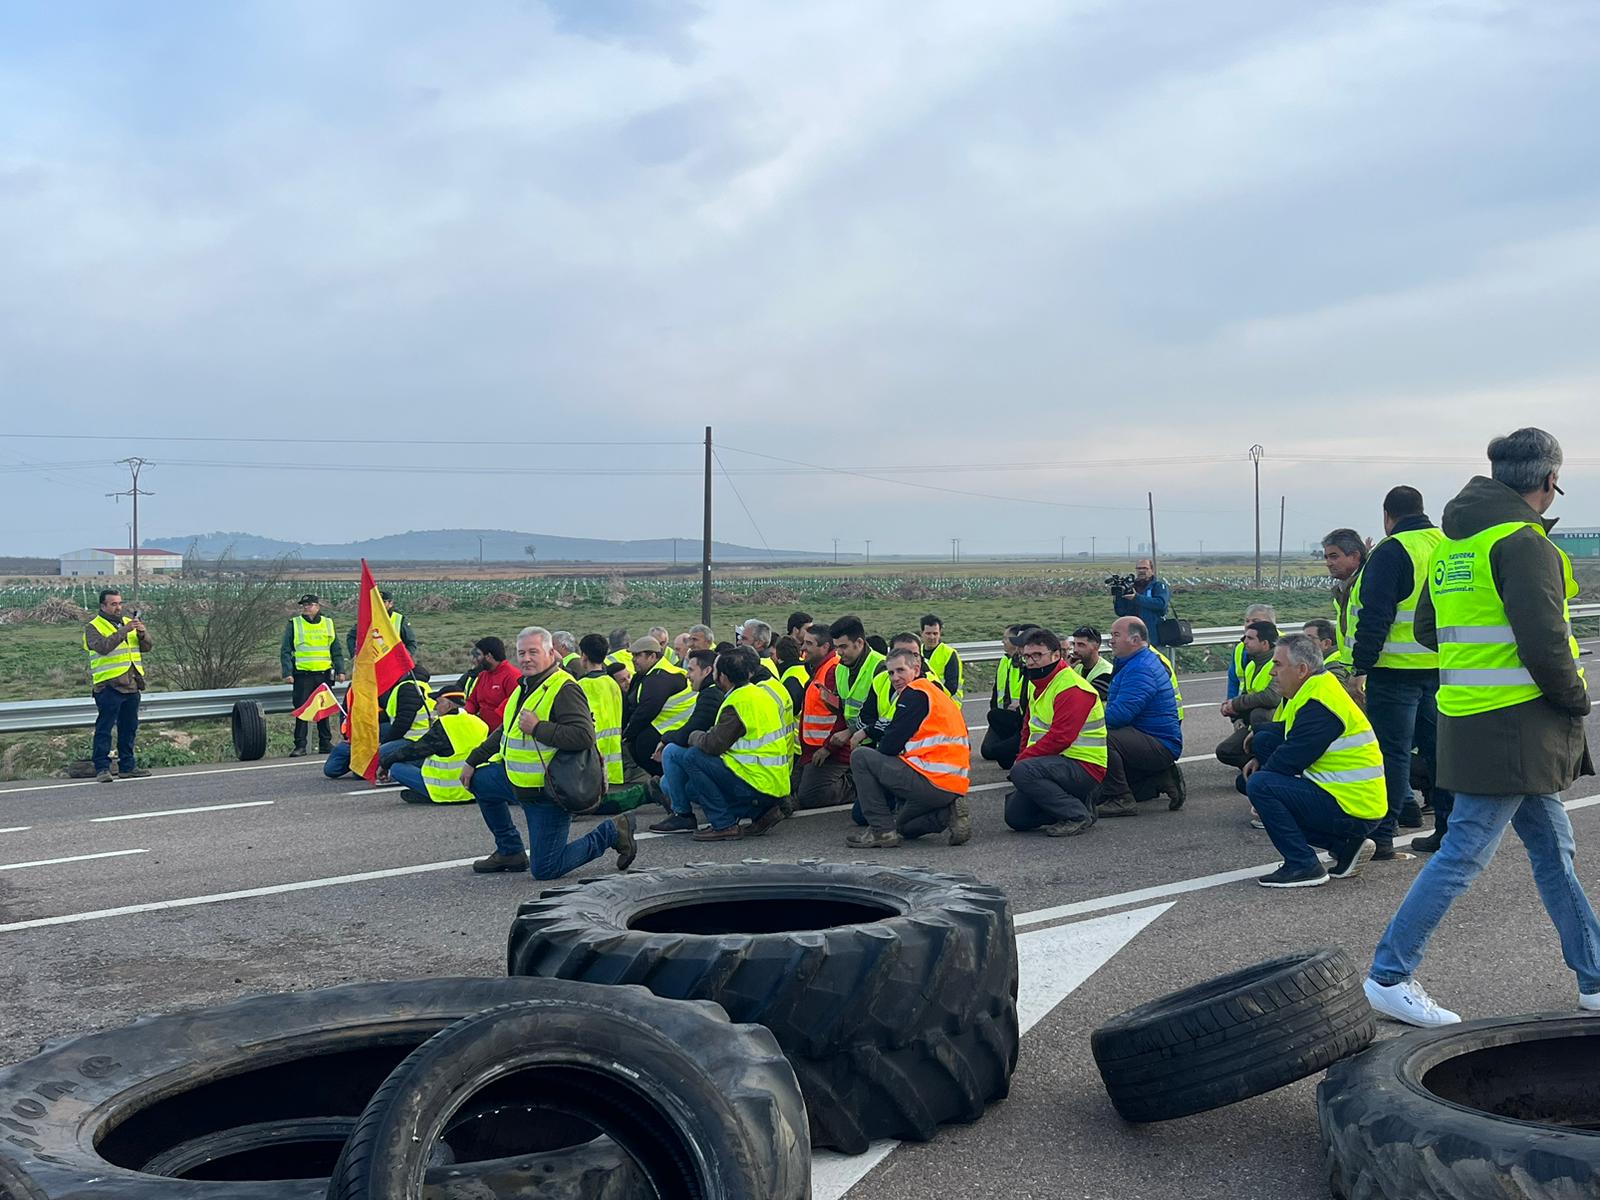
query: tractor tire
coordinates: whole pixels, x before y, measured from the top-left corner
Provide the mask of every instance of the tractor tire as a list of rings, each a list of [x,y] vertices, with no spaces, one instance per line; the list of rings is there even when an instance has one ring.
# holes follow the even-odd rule
[[[235,703],[231,716],[232,739],[237,759],[241,761],[253,761],[262,758],[266,752],[268,741],[268,732],[264,714],[259,702],[244,700]]]

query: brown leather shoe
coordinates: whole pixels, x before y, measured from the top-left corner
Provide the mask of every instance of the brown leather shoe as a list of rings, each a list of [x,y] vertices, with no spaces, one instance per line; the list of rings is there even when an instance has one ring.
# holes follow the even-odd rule
[[[503,855],[496,851],[485,858],[475,861],[472,865],[472,870],[476,873],[490,873],[524,871],[529,869],[529,860],[526,852],[513,855]]]
[[[763,836],[776,826],[786,817],[780,803],[774,803],[754,818],[746,832],[748,836]]]
[[[745,836],[742,827],[736,823],[721,830],[709,827],[699,829],[692,835],[692,839],[697,842],[716,842],[730,840],[737,840]]]

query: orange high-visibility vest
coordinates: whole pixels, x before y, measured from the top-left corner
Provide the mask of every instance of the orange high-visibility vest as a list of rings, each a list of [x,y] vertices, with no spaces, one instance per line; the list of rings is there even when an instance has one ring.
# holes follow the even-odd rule
[[[969,790],[971,748],[966,724],[959,705],[944,691],[925,678],[918,678],[907,684],[907,688],[917,690],[928,697],[929,714],[905,747],[901,757],[912,767],[937,787],[964,796]]]
[[[801,738],[804,745],[813,749],[822,747],[834,731],[842,726],[841,716],[825,704],[821,696],[821,688],[835,689],[835,670],[839,659],[835,653],[829,656],[808,683],[804,695],[801,729]]]

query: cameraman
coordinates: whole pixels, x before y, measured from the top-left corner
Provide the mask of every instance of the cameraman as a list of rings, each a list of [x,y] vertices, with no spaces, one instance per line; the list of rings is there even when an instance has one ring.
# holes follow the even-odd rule
[[[1152,559],[1138,559],[1131,589],[1120,585],[1113,585],[1113,611],[1119,616],[1134,616],[1143,621],[1151,636],[1150,646],[1159,648],[1163,644],[1160,638],[1160,624],[1167,617],[1170,601],[1170,590],[1167,584],[1156,577]]]

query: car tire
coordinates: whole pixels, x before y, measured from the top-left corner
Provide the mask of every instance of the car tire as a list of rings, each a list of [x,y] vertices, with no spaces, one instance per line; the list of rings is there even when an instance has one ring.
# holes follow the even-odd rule
[[[1490,1019],[1414,1032],[1380,1042],[1363,1053],[1333,1065],[1316,1091],[1330,1190],[1340,1200],[1479,1200],[1482,1196],[1523,1200],[1569,1200],[1597,1195],[1600,1166],[1600,1019],[1570,1013]]]
[[[0,1114],[7,1151],[19,1154],[43,1200],[323,1200],[339,1149],[337,1121],[351,1127],[392,1070],[428,1038],[464,1017],[494,1006],[548,994],[550,984],[540,979],[443,979],[359,984],[307,992],[252,997],[218,1007],[144,1018],[133,1025],[53,1043],[36,1056],[0,1069]],[[493,1111],[462,1113],[460,1124],[482,1161],[437,1166],[428,1174],[428,1198],[486,1195],[544,1200],[629,1200],[647,1193],[635,1167],[615,1144],[569,1124],[552,1128],[542,1143],[517,1142],[492,1161],[494,1139],[473,1125],[493,1119]],[[191,1177],[152,1174],[148,1167],[163,1163]],[[257,1152],[271,1143],[271,1169],[261,1172]],[[214,1164],[208,1171],[190,1171],[206,1160]],[[228,1154],[205,1158],[208,1147]]]
[[[1361,989],[1361,977],[1342,948],[1329,947],[1279,957],[1156,999],[1122,1014],[1092,1033],[1092,1052],[1113,1105],[1123,1118],[1134,1123],[1168,1120],[1219,1107],[1279,1088],[1323,1069],[1366,1046],[1375,1035],[1375,1019]]]
[[[544,981],[545,996],[489,1009],[449,1026],[411,1054],[376,1092],[346,1145],[327,1192],[330,1200],[410,1200],[421,1195],[430,1151],[452,1114],[486,1089],[519,1085],[532,1103],[583,1121],[621,1146],[647,1180],[644,1195],[715,1200],[809,1200],[811,1167],[805,1108],[793,1071],[769,1032],[758,1026],[732,1024],[717,1005],[664,1000],[643,989]]]
[[[639,984],[664,997],[715,1001],[737,1022],[764,1024],[789,1056],[806,1097],[813,1145],[859,1154],[876,1139],[928,1140],[942,1123],[975,1121],[988,1103],[1006,1097],[1017,1058],[1017,955],[1010,906],[1003,892],[966,875],[871,864],[773,863],[752,860],[742,864],[707,864],[614,876],[550,890],[521,906],[510,933],[509,972],[611,984]]]
[[[265,716],[259,702],[246,700],[235,702],[231,716],[232,741],[238,761],[253,761],[262,758],[266,752],[268,741],[268,734]]]

